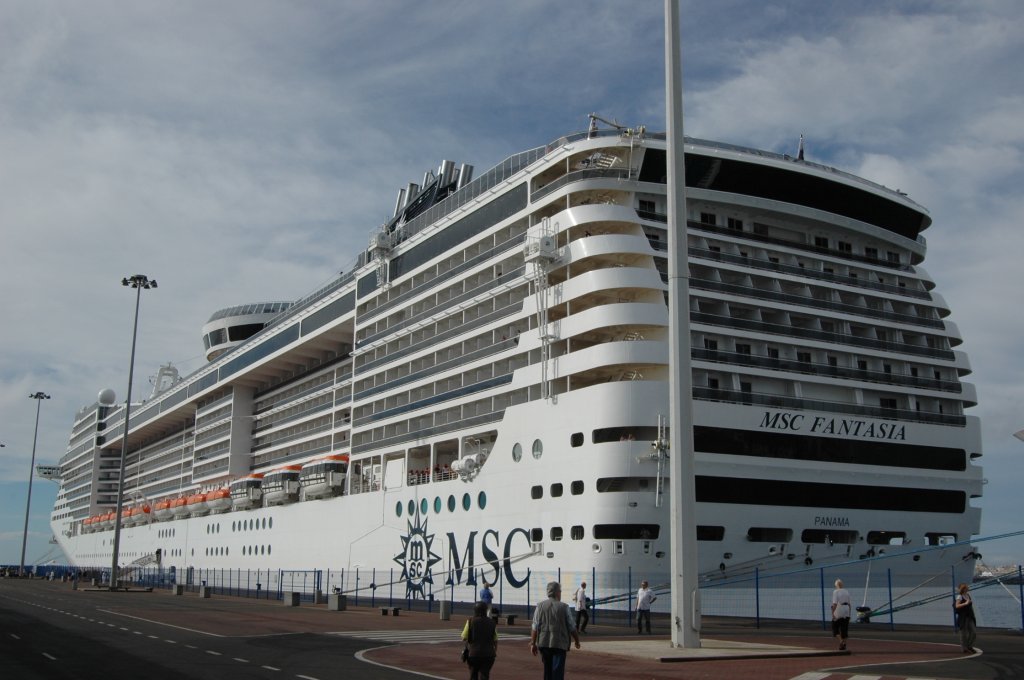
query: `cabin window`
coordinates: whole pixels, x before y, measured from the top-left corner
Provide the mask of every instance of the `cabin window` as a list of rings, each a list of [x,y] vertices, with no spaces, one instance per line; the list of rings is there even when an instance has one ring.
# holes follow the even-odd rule
[[[584,537],[584,527],[581,525],[574,525],[570,531],[570,538],[573,540],[582,540]]]
[[[869,531],[866,539],[868,544],[873,545],[903,545],[906,541],[906,533],[898,531]]]
[[[748,541],[755,542],[788,543],[792,538],[792,530],[784,528],[760,527],[749,527],[746,537]]]
[[[550,488],[550,495],[553,497],[559,497],[563,495],[563,485],[560,483],[553,483]]]
[[[463,509],[467,511],[471,509],[472,501],[469,493],[465,493],[462,499],[462,503]]]
[[[552,527],[550,531],[550,539],[553,541],[561,541],[563,537],[563,531],[562,527]]]
[[[584,441],[584,436],[582,432],[578,432],[571,435],[570,442],[572,447],[579,447],[583,445]]]
[[[482,491],[478,493],[477,501],[478,507],[482,510],[486,508],[487,501],[486,492]]]
[[[513,446],[512,453],[512,457],[514,462],[519,462],[522,457],[522,448],[521,444],[517,443]]]
[[[571,495],[581,495],[584,491],[584,482],[580,480],[576,480],[571,483]]]
[[[532,456],[536,459],[540,459],[543,454],[543,445],[541,440],[537,439],[533,441],[532,450]]]
[[[403,505],[401,501],[400,501],[396,503],[396,509],[395,509],[397,517],[401,517],[403,512]]]
[[[706,525],[699,525],[696,527],[697,539],[699,541],[720,541],[724,540],[724,536],[725,530],[724,526]]]
[[[454,512],[456,508],[456,500],[453,494],[448,496],[447,505],[449,512]]]
[[[806,529],[801,532],[801,542],[811,544],[826,544],[831,545],[836,543],[843,544],[852,544],[857,542],[859,534],[855,531],[847,530]]]
[[[536,485],[531,488],[531,499],[539,499],[543,498],[543,487],[540,485]]]

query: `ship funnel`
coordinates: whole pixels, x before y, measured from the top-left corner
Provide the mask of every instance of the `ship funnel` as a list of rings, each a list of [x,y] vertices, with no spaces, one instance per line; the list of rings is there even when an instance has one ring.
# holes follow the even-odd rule
[[[394,210],[393,216],[397,216],[405,204],[406,189],[400,188],[398,194]]]
[[[449,185],[454,181],[455,166],[454,162],[447,160],[443,160],[439,168],[438,173],[440,180],[440,186],[444,187]]]
[[[432,170],[427,170],[424,174],[421,186],[426,187],[430,185],[433,181],[435,179]]]
[[[417,184],[413,183],[409,183],[407,187],[406,194],[406,205],[411,204],[416,197],[419,192],[420,188]]]
[[[459,173],[457,189],[460,189],[467,185],[472,180],[473,166],[468,164],[463,163],[460,168]]]

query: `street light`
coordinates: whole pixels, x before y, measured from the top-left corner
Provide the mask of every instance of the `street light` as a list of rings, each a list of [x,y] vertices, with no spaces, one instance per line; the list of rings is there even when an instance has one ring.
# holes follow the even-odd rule
[[[19,577],[24,577],[24,569],[30,507],[31,500],[32,482],[37,441],[40,410],[42,400],[52,398],[48,395],[40,391],[28,396],[37,401],[37,409],[35,423],[35,431],[33,441],[29,474],[28,495],[26,505],[26,510],[19,570]]]
[[[114,591],[117,587],[117,583],[120,532],[123,504],[123,494],[127,445],[129,430],[129,422],[134,364],[136,347],[138,316],[141,294],[142,289],[158,288],[156,280],[151,280],[145,275],[138,274],[122,279],[122,285],[136,289],[136,301],[133,325],[133,331],[128,379],[127,396],[125,404],[125,411],[122,435],[122,441],[117,486],[115,520],[111,570],[109,588]]]

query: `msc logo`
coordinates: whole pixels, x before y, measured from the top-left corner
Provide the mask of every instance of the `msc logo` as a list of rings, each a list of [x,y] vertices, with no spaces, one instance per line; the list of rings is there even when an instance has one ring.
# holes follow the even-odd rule
[[[428,519],[424,518],[421,525],[418,512],[415,525],[409,520],[407,535],[401,536],[403,551],[394,557],[394,561],[402,566],[401,580],[406,582],[406,598],[425,598],[427,594],[426,584],[433,584],[432,567],[442,559],[432,551],[432,546],[435,535],[427,533],[427,525]]]

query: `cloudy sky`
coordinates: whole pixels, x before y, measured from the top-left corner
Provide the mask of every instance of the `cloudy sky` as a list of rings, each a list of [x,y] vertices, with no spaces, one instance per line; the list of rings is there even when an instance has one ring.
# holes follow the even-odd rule
[[[188,373],[202,365],[200,328],[214,310],[241,302],[298,299],[348,266],[392,208],[398,189],[446,159],[474,164],[478,174],[506,156],[585,127],[588,112],[664,130],[662,1],[318,0],[110,1],[0,0],[0,435],[0,563],[19,561],[36,403],[26,396],[45,390],[38,440],[38,462],[56,462],[64,450],[74,413],[108,386],[125,395],[134,295],[118,283],[124,275],[146,273],[161,285],[143,294],[134,395],[148,394],[147,377],[168,360]],[[927,268],[951,307],[972,362],[984,432],[983,537],[1023,530],[1024,444],[1010,435],[1024,426],[1022,341],[1024,174],[1024,8],[1015,0],[856,2],[746,0],[684,1],[682,6],[686,134],[794,154],[803,133],[808,157],[904,191],[932,212]],[[28,562],[46,556],[54,483],[34,482]],[[1024,538],[985,542],[978,547],[990,564],[1024,562]]]

